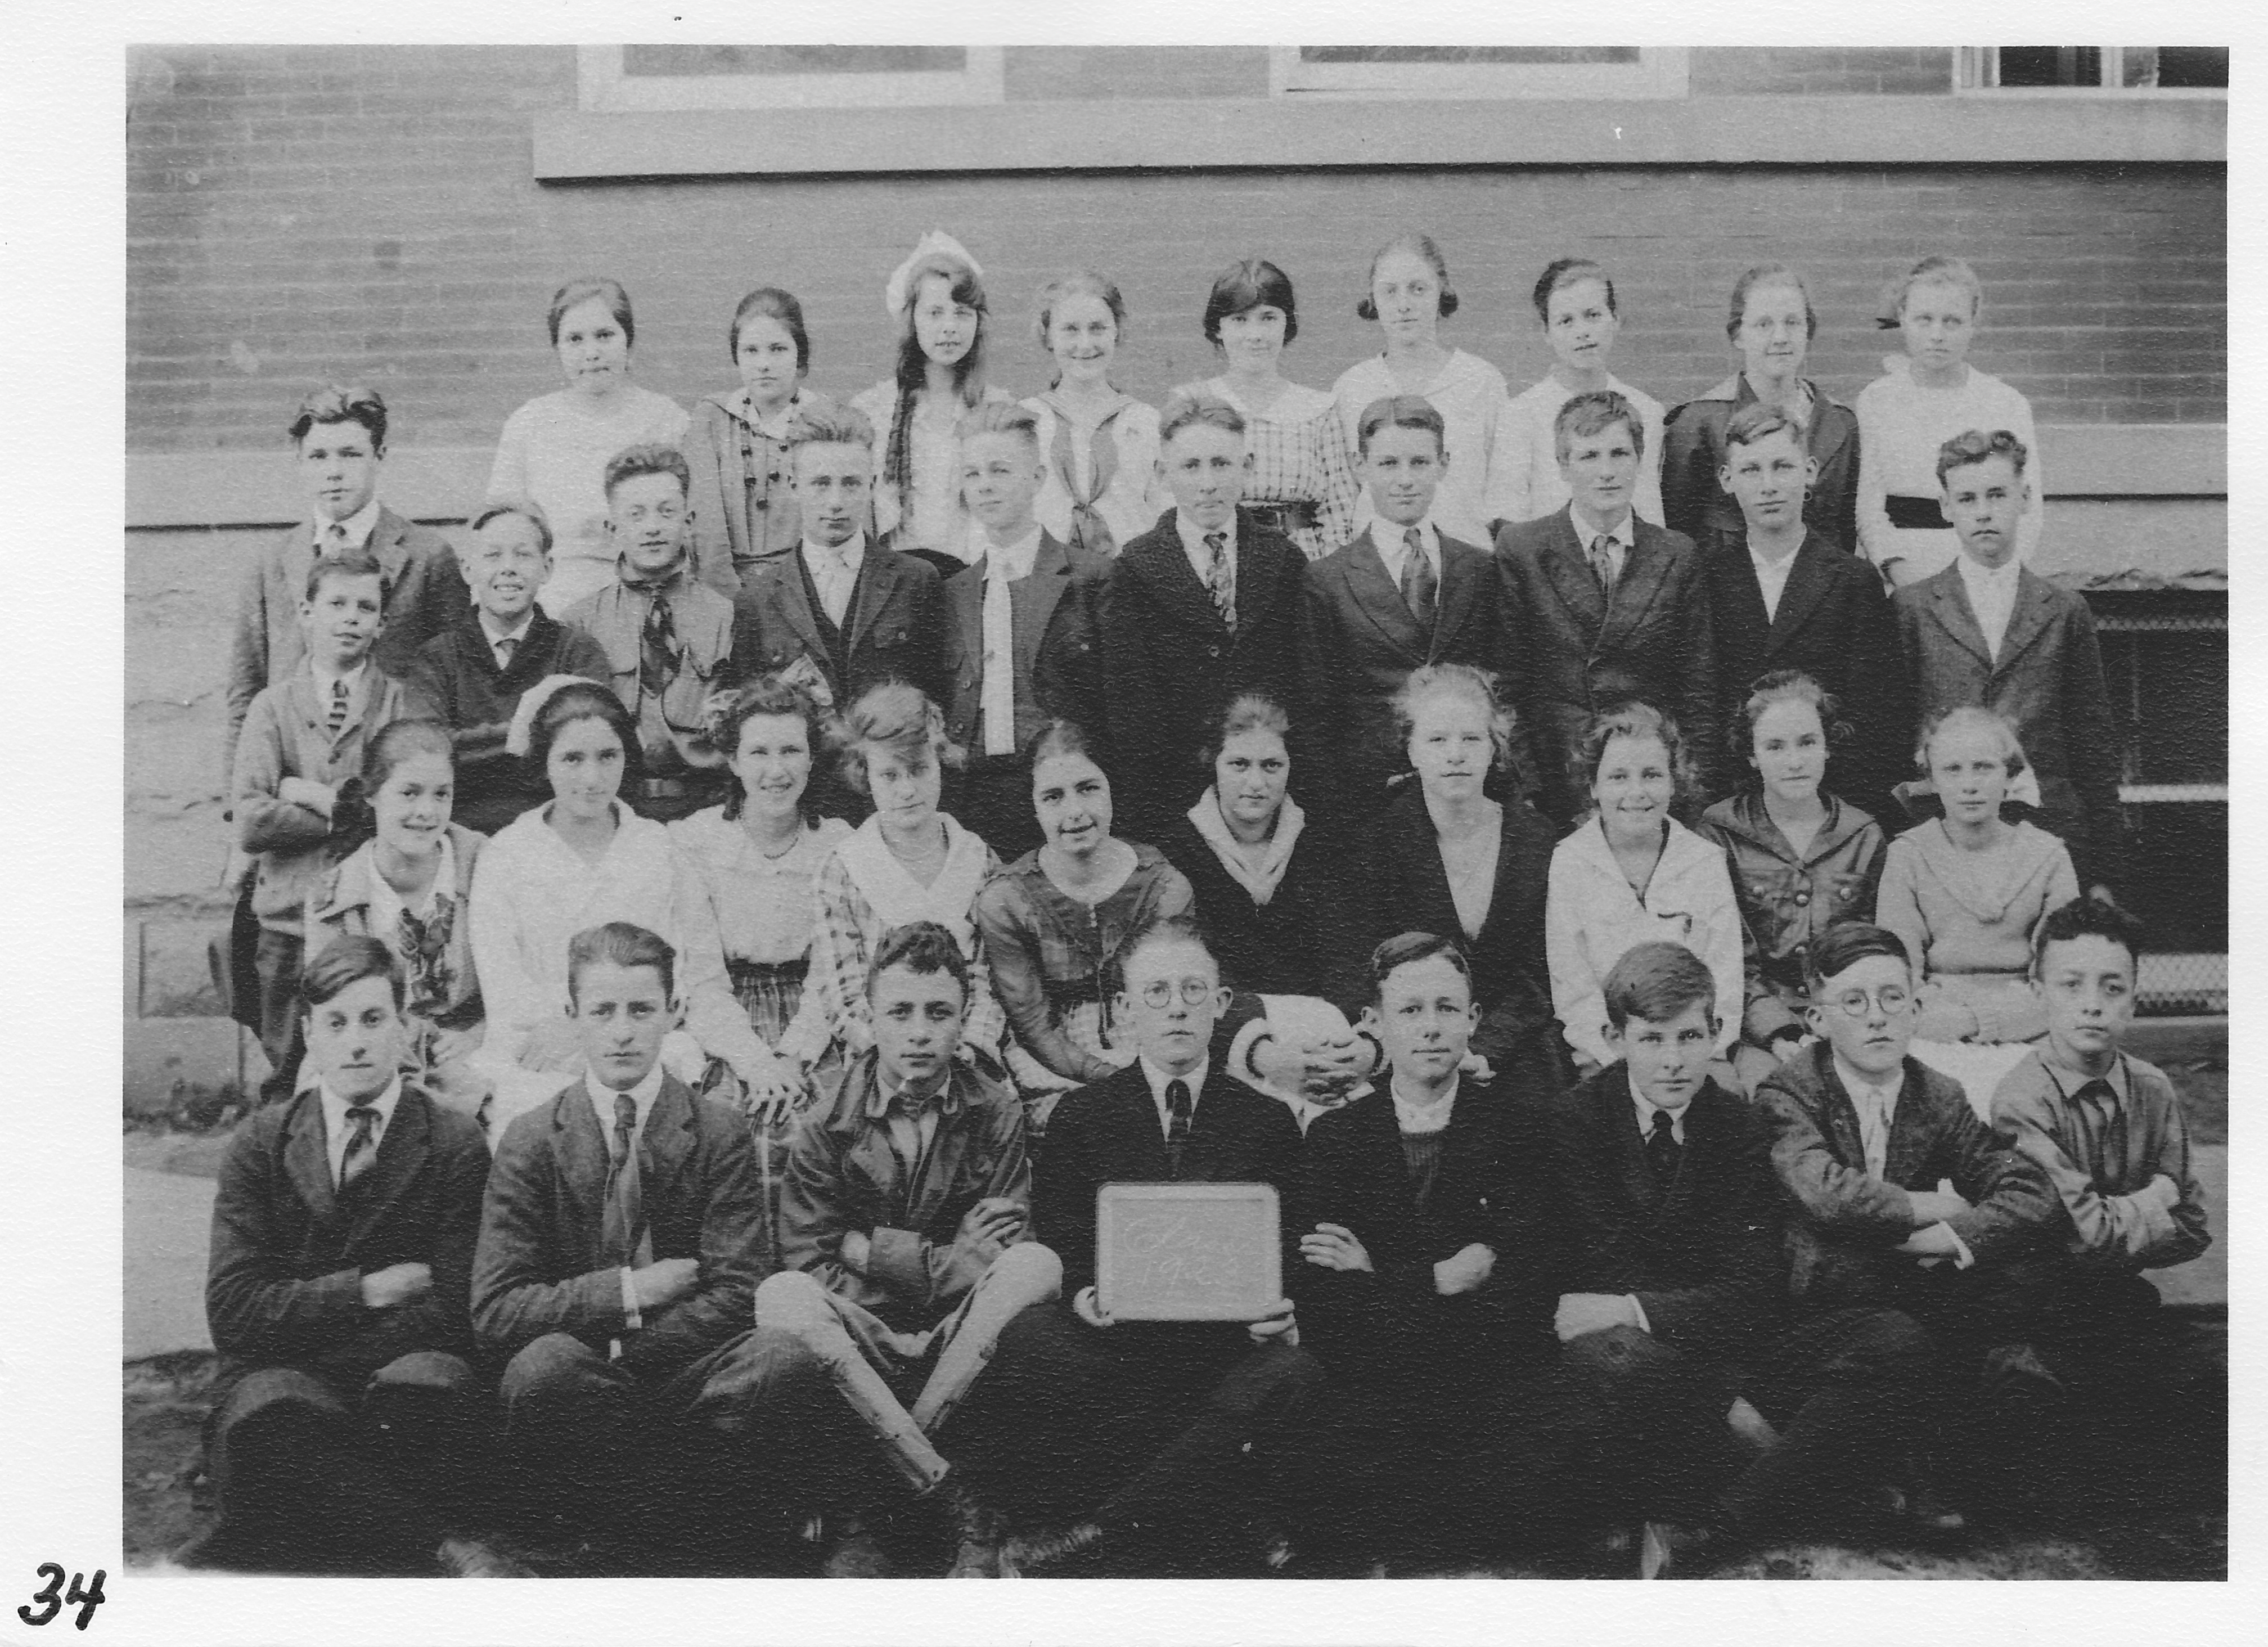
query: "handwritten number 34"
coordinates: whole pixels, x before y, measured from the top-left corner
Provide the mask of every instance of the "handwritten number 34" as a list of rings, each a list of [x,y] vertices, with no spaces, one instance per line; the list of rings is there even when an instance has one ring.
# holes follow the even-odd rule
[[[53,1563],[42,1563],[36,1571],[47,1583],[32,1597],[32,1604],[18,1607],[18,1617],[28,1625],[40,1628],[53,1621],[65,1604],[80,1608],[74,1625],[82,1631],[87,1629],[95,1608],[105,1599],[103,1586],[106,1572],[96,1569],[91,1585],[86,1584],[83,1574],[70,1574],[68,1591],[63,1590],[66,1577],[64,1569]]]

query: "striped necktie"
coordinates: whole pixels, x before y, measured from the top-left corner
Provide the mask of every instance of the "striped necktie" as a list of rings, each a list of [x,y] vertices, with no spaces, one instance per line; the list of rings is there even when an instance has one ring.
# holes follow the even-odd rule
[[[1190,1092],[1185,1082],[1177,1079],[1168,1082],[1166,1092],[1169,1120],[1167,1139],[1168,1178],[1180,1179],[1183,1158],[1189,1135],[1193,1108]]]
[[[379,1113],[373,1106],[356,1105],[349,1107],[345,1114],[353,1127],[342,1153],[338,1187],[343,1192],[374,1164],[376,1145],[374,1129]]]
[[[1203,539],[1211,555],[1205,581],[1213,603],[1225,625],[1233,634],[1236,627],[1233,565],[1227,547],[1227,535],[1224,533],[1205,533]]]
[[[346,680],[335,678],[326,722],[327,734],[335,741],[345,730],[350,705],[350,694]]]
[[[1424,550],[1422,534],[1415,526],[1404,531],[1405,558],[1400,588],[1403,599],[1422,629],[1430,631],[1434,622],[1439,578]]]
[[[611,1264],[637,1268],[637,1250],[643,1232],[642,1180],[635,1147],[637,1118],[635,1099],[629,1092],[618,1092],[615,1097],[615,1122],[602,1228],[602,1241]]]

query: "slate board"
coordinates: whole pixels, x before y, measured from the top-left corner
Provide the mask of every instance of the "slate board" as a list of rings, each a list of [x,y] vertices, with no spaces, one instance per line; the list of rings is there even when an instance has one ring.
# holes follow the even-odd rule
[[[1256,1320],[1283,1296],[1278,1198],[1274,1187],[1262,1183],[1113,1183],[1098,1191],[1096,1276],[1099,1307],[1120,1320]]]

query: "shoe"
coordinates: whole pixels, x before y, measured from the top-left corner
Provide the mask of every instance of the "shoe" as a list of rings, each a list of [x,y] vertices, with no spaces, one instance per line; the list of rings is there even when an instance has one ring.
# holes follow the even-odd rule
[[[215,1525],[175,1548],[168,1559],[179,1568],[193,1570],[260,1571],[269,1565],[257,1552],[248,1549],[224,1526]]]
[[[1638,1577],[1642,1580],[1692,1576],[1698,1559],[1706,1552],[1714,1557],[1717,1540],[1713,1529],[1651,1520],[1643,1523],[1634,1537],[1638,1551]]]
[[[879,1532],[853,1518],[828,1554],[821,1576],[829,1578],[879,1578],[895,1577],[895,1570]]]
[[[1908,1485],[1887,1484],[1878,1489],[1877,1504],[1897,1531],[1925,1545],[1940,1547],[1957,1543],[1966,1536],[1969,1520],[1964,1511],[1939,1496],[1934,1489],[1918,1479]]]
[[[1080,1522],[1063,1531],[1027,1534],[1009,1540],[1001,1550],[998,1561],[1001,1577],[1088,1577],[1107,1576],[1113,1550],[1102,1527],[1094,1522]]]
[[[436,1562],[446,1576],[461,1578],[526,1578],[538,1576],[533,1566],[483,1540],[464,1537],[445,1538],[435,1553]]]
[[[946,1576],[949,1578],[996,1578],[1001,1577],[1002,1518],[954,1478],[949,1475],[940,1489],[947,1496],[946,1507],[953,1523],[954,1556]]]
[[[1985,1401],[2002,1410],[2021,1408],[2051,1408],[2068,1401],[2068,1387],[2042,1360],[2034,1346],[2026,1342],[2010,1342],[1993,1346],[1984,1355],[1980,1380]]]

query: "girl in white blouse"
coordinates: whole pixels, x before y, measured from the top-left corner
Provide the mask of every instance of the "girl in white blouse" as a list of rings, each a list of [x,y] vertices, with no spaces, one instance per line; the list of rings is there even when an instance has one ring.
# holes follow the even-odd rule
[[[616,552],[605,530],[607,503],[601,481],[606,463],[622,449],[644,443],[679,447],[689,426],[688,415],[675,401],[630,381],[635,325],[630,297],[621,283],[608,277],[571,280],[556,292],[547,314],[549,335],[567,386],[524,403],[505,420],[487,489],[490,501],[527,498],[541,506],[554,532],[554,567],[538,598],[546,613],[556,617],[614,580]]]
[[[1082,270],[1051,281],[1040,294],[1036,328],[1042,344],[1052,359],[1055,374],[1050,388],[1023,403],[1036,414],[1044,476],[1034,509],[1041,526],[1066,545],[1107,557],[1116,555],[1119,545],[1153,528],[1173,500],[1158,478],[1159,412],[1113,386],[1108,376],[1126,324],[1126,308],[1117,286],[1098,275]]]
[[[1333,387],[1347,451],[1356,450],[1358,422],[1364,408],[1380,398],[1403,394],[1424,396],[1444,417],[1449,464],[1436,496],[1432,518],[1440,532],[1473,544],[1489,544],[1497,522],[1510,519],[1510,501],[1498,465],[1508,388],[1499,370],[1473,355],[1444,346],[1438,338],[1439,321],[1455,313],[1459,305],[1441,252],[1429,236],[1410,234],[1389,242],[1373,258],[1367,294],[1356,306],[1359,317],[1378,322],[1384,338],[1383,351],[1349,368]],[[1356,502],[1356,526],[1366,524],[1373,513],[1366,494]]]
[[[1712,1072],[1722,1085],[1735,1084],[1727,1058],[1741,1029],[1744,978],[1742,923],[1722,849],[1686,829],[1671,816],[1671,806],[1690,781],[1690,761],[1674,720],[1644,703],[1631,703],[1595,717],[1580,745],[1580,776],[1590,792],[1594,810],[1552,853],[1548,880],[1544,936],[1554,1008],[1573,1054],[1579,1076],[1587,1077],[1620,1055],[1606,1042],[1603,982],[1616,960],[1637,943],[1663,939],[1680,943],[1703,958],[1715,982],[1719,1029]]]
[[[723,951],[707,890],[659,823],[636,815],[615,798],[622,783],[641,763],[636,729],[611,689],[575,677],[553,677],[526,693],[508,746],[547,775],[555,798],[500,829],[481,855],[470,901],[473,949],[490,1022],[480,1059],[503,1067],[557,1072],[562,1086],[580,1070],[568,1018],[568,945],[575,933],[610,921],[630,922],[659,934],[676,951],[675,987],[686,1017],[663,1044],[663,1065],[689,1085],[702,1082],[709,1058],[721,1058],[746,1088],[769,1092],[777,1081],[776,1057],[755,1032],[727,985]]]
[[[866,416],[875,431],[873,509],[874,529],[892,549],[921,554],[946,575],[974,558],[968,542],[971,522],[961,501],[956,430],[963,412],[985,401],[1012,398],[985,383],[987,304],[979,265],[954,238],[932,230],[885,284],[884,305],[899,328],[894,375],[854,396],[851,404]]]
[[[1916,582],[1951,565],[1959,553],[1956,535],[1942,514],[1936,461],[1942,444],[1970,430],[2015,432],[2031,455],[2026,474],[2036,498],[2046,495],[2032,409],[2019,390],[1966,364],[1981,312],[1981,283],[1970,266],[1956,257],[1931,256],[1919,261],[1896,287],[1885,325],[1895,324],[1904,336],[1905,354],[1884,357],[1885,375],[1861,389],[1855,404],[1859,436],[1859,548],[1895,587]],[[2017,555],[2029,562],[2038,543],[2043,512],[2036,507],[2019,520]]]
[[[1246,421],[1248,463],[1242,515],[1293,540],[1312,561],[1331,553],[1352,536],[1360,487],[1352,465],[1348,438],[1330,393],[1285,379],[1278,370],[1283,351],[1299,335],[1295,296],[1289,277],[1271,261],[1250,258],[1232,265],[1215,278],[1204,311],[1201,329],[1223,359],[1222,374],[1175,390],[1175,398],[1216,397],[1237,408]]]
[[[1665,523],[1660,485],[1665,410],[1660,403],[1614,376],[1608,363],[1621,325],[1614,284],[1602,267],[1588,259],[1569,257],[1552,261],[1535,283],[1531,298],[1555,360],[1548,377],[1512,399],[1497,454],[1508,518],[1517,523],[1549,515],[1567,504],[1571,496],[1558,467],[1554,423],[1561,408],[1577,393],[1609,389],[1620,393],[1640,413],[1644,448],[1632,508],[1655,526]]]

